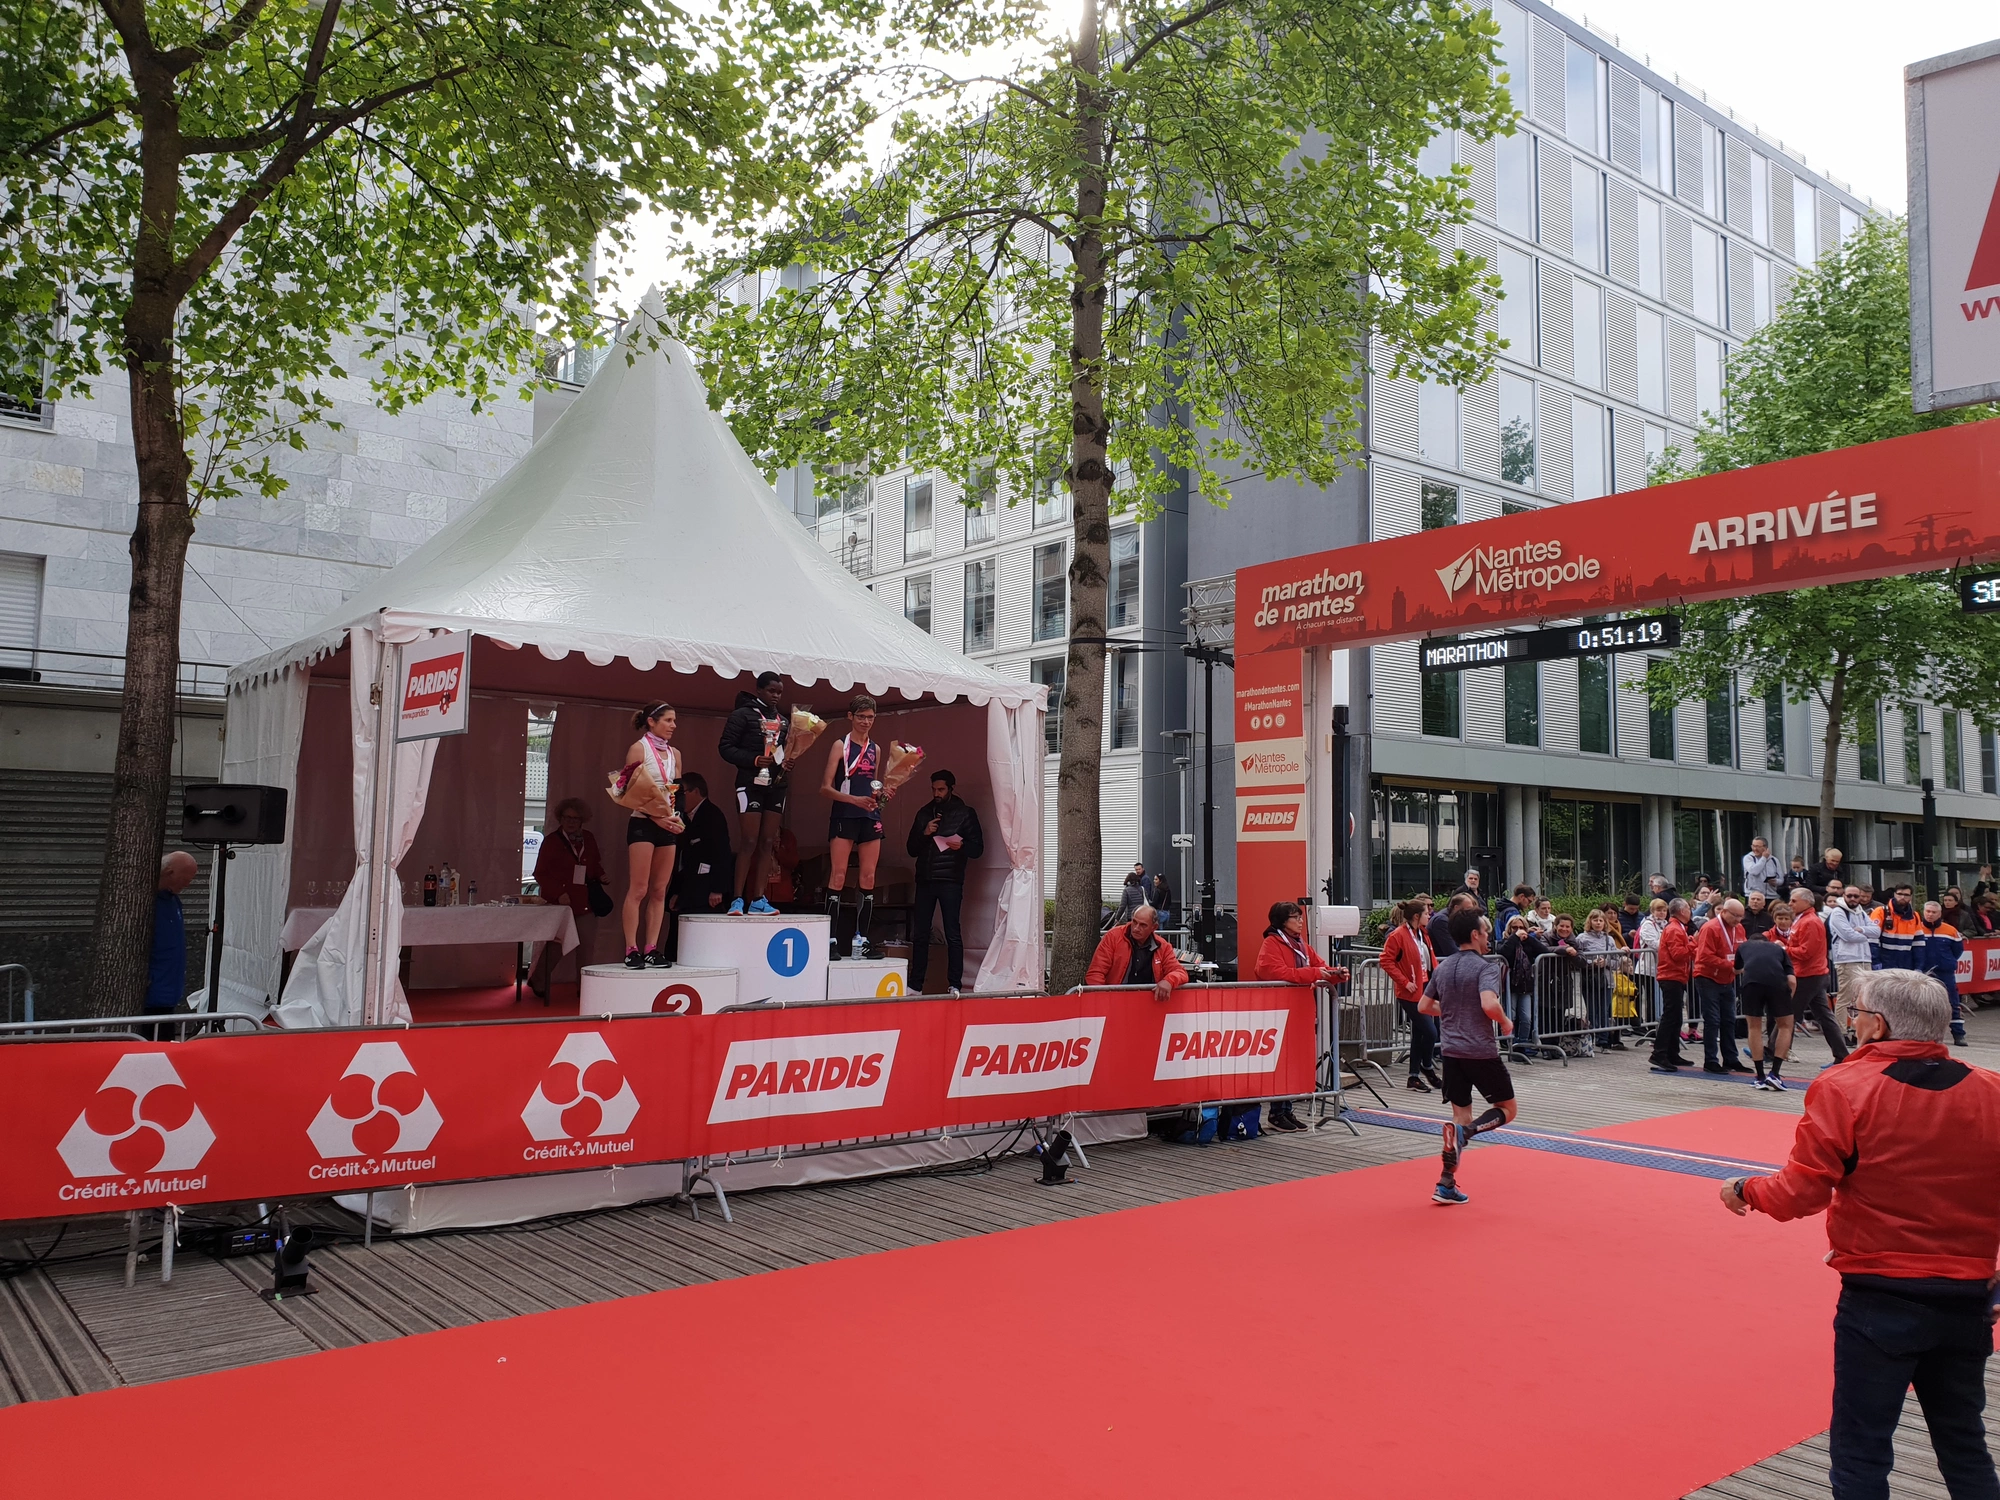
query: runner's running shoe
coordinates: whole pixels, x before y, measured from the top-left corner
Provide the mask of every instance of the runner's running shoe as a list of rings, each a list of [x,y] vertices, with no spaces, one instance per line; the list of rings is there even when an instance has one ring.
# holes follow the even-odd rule
[[[748,913],[762,915],[777,914],[777,908],[761,896],[748,906]]]
[[[1458,1188],[1455,1183],[1448,1180],[1441,1180],[1435,1187],[1432,1200],[1434,1204],[1448,1206],[1462,1205],[1469,1202],[1469,1197]]]
[[[727,914],[745,914],[745,904],[742,898],[738,897],[733,900],[727,909]]]

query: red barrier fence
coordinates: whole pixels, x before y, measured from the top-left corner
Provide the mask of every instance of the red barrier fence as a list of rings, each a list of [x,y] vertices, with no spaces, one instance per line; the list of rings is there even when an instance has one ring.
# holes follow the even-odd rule
[[[1957,964],[1956,985],[1961,994],[1969,993],[1978,994],[2000,990],[2000,938],[1968,939]]]
[[[1311,1093],[1316,1060],[1314,992],[1307,987],[1189,986],[1163,1005],[1146,989],[1004,999],[916,999],[710,1015],[303,1032],[208,1038],[179,1043],[28,1042],[0,1047],[0,1132],[8,1168],[0,1177],[0,1219],[61,1216],[163,1205],[292,1197],[685,1159],[1025,1118]]]

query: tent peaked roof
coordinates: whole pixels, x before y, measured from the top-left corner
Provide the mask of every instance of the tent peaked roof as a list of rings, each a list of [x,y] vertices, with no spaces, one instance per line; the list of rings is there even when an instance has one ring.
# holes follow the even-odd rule
[[[569,410],[473,508],[367,587],[297,645],[236,669],[239,682],[334,649],[349,627],[383,613],[388,623],[469,630],[558,659],[574,651],[600,666],[622,656],[643,670],[664,663],[688,673],[706,666],[725,676],[774,669],[796,682],[985,702],[1039,699],[1043,688],[1005,680],[940,644],[878,599],[831,557],[780,501],[720,415],[710,409],[690,352],[659,332],[652,296]]]

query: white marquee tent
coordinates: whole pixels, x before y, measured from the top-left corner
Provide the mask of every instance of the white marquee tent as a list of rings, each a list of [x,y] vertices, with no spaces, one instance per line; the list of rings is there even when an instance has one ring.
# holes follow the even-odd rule
[[[644,311],[569,410],[471,510],[298,642],[234,670],[230,682],[223,779],[291,788],[294,826],[287,846],[241,850],[229,897],[224,1003],[278,994],[280,935],[307,840],[337,848],[325,872],[350,875],[335,915],[303,949],[276,1009],[285,1025],[335,1025],[409,1018],[395,969],[405,887],[397,872],[439,790],[477,779],[477,755],[481,695],[514,694],[513,702],[593,703],[608,725],[635,702],[664,698],[682,707],[682,745],[692,744],[689,713],[720,718],[758,671],[777,670],[837,729],[847,693],[862,690],[884,702],[883,733],[944,748],[989,828],[988,851],[966,901],[968,950],[980,989],[1039,987],[1043,958],[1040,873],[1044,687],[1005,681],[931,638],[844,570],[785,508],[707,399],[688,352],[662,335]],[[378,749],[385,717],[373,701],[401,646],[447,630],[474,633],[472,735],[401,745],[386,779]],[[488,786],[483,804],[518,854],[521,821]],[[799,837],[824,844],[806,811]],[[602,767],[594,771],[596,805],[604,810]]]

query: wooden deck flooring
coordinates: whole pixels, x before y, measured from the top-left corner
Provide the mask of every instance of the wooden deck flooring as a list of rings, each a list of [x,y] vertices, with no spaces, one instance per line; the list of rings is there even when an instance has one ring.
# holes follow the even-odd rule
[[[311,1256],[317,1295],[273,1305],[257,1295],[269,1275],[263,1258],[219,1260],[183,1248],[167,1287],[149,1256],[133,1289],[123,1286],[123,1220],[78,1220],[52,1248],[52,1230],[0,1243],[0,1255],[44,1263],[0,1279],[0,1406],[179,1377],[472,1323],[1426,1156],[1436,1144],[1421,1133],[1364,1127],[1358,1137],[1339,1127],[1193,1151],[1146,1141],[1095,1147],[1075,1187],[1041,1189],[1028,1162],[1010,1158],[983,1172],[951,1171],[735,1195],[733,1226],[668,1205],[639,1205],[544,1224],[335,1245]],[[1798,1114],[1803,1101],[1685,1076],[1671,1079],[1646,1072],[1643,1051],[1516,1068],[1523,1124],[1574,1131],[1721,1104]],[[1689,1500],[1821,1500],[1828,1496],[1824,1433],[1698,1491]],[[1944,1500],[1945,1494],[1914,1399],[1900,1437],[1891,1494],[1911,1500]],[[1970,1061],[2000,1067],[2000,1010],[1971,1017]],[[1381,1094],[1391,1108],[1443,1116],[1437,1096],[1406,1092],[1397,1077]],[[2000,1450],[2000,1363],[1989,1373],[1989,1425]],[[328,1204],[315,1209],[324,1223],[357,1231],[359,1222]],[[1817,1065],[1819,1042],[1806,1039],[1800,1061]],[[1354,1091],[1351,1103],[1373,1106],[1366,1091]]]

